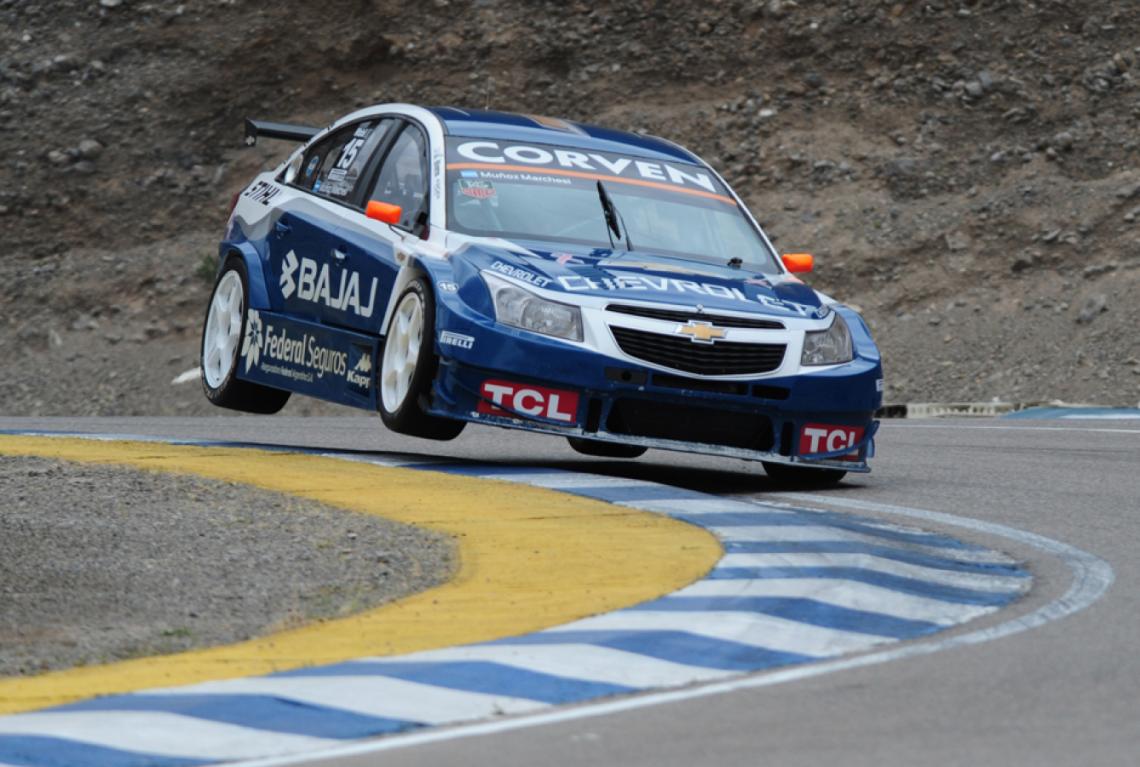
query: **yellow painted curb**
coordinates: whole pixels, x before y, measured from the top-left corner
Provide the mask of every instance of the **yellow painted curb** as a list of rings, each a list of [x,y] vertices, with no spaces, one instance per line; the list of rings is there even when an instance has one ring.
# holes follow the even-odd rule
[[[719,542],[703,529],[661,516],[562,493],[511,483],[385,467],[325,457],[240,448],[192,447],[155,443],[35,437],[0,437],[0,455],[38,456],[69,461],[113,464],[148,470],[190,474],[259,487],[446,533],[457,541],[459,567],[447,584],[351,617],[323,622],[228,646],[48,673],[37,677],[0,677],[0,714],[32,710],[99,695],[254,675],[369,656],[398,654],[519,635],[666,595],[704,576],[722,556]]]

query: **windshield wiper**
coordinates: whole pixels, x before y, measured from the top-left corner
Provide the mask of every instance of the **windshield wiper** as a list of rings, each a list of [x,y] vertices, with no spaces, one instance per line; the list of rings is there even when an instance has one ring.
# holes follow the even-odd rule
[[[632,251],[633,247],[628,228],[625,224],[624,220],[609,196],[601,180],[597,184],[597,188],[607,226],[607,233],[610,240],[611,250],[614,246],[614,236],[621,238],[623,230],[625,234],[624,240],[627,251]]]
[[[743,260],[739,257],[732,257],[727,263],[727,267],[739,269],[743,266]]]

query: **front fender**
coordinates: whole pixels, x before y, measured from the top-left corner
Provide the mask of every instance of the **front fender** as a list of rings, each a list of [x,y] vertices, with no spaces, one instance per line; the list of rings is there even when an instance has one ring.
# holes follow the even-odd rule
[[[249,308],[269,310],[273,308],[270,303],[261,256],[255,248],[248,242],[223,241],[219,247],[219,274],[230,254],[241,258],[245,264],[248,278]]]
[[[449,310],[448,305],[453,299],[458,286],[450,261],[432,258],[417,258],[408,260],[398,273],[391,303],[383,326],[385,331],[397,298],[411,281],[418,275],[423,274],[435,299],[435,310],[434,327],[438,329],[446,326],[446,315]]]

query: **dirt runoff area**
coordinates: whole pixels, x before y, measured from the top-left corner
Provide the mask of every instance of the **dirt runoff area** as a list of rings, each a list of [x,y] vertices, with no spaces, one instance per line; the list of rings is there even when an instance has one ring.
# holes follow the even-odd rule
[[[245,486],[184,476],[31,458],[0,458],[0,646],[0,676],[23,675],[236,642],[319,619],[345,616],[442,583],[452,573],[457,553],[445,535]]]

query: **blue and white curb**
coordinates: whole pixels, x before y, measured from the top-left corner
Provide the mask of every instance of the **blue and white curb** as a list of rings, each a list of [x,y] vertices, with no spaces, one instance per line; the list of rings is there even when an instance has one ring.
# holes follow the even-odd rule
[[[781,504],[736,501],[638,480],[514,466],[321,453],[329,457],[497,479],[554,489],[670,516],[706,528],[721,540],[726,554],[704,579],[660,599],[520,637],[393,657],[371,658],[262,676],[97,698],[43,711],[0,717],[0,767],[194,765],[326,750],[362,738],[546,710],[554,706],[715,681],[782,666],[815,662],[941,631],[996,611],[1027,593],[1032,582],[1029,573],[1010,557],[954,538],[872,519]]]

